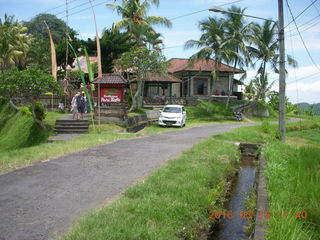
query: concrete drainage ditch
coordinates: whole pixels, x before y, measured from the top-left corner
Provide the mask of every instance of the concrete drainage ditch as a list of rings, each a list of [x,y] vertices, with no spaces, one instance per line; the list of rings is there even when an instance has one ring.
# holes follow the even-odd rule
[[[239,173],[235,176],[230,193],[230,197],[226,203],[225,207],[226,211],[211,211],[211,217],[217,219],[212,228],[207,240],[235,240],[250,239],[263,240],[265,236],[266,219],[262,217],[260,218],[258,214],[267,210],[267,198],[264,173],[265,162],[262,154],[259,153],[260,144],[245,143],[241,143],[239,147],[241,152],[241,159]],[[251,195],[252,195],[253,190],[257,198],[256,207],[256,211],[247,210],[245,204],[246,199]],[[247,228],[251,224],[254,228]]]

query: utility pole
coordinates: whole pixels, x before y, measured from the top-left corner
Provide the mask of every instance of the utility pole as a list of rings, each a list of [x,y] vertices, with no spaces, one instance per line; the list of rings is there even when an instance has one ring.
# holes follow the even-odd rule
[[[278,0],[278,17],[279,21],[278,25],[279,31],[279,53],[280,57],[279,68],[279,130],[281,134],[281,139],[284,143],[286,139],[286,124],[285,120],[286,114],[286,88],[285,57],[285,53],[284,32],[284,26],[283,5],[283,0]]]

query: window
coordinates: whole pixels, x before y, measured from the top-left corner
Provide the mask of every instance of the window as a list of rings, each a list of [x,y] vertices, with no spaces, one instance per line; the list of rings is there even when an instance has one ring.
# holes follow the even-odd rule
[[[194,86],[193,84],[194,90],[193,88],[194,95],[207,95],[208,93],[208,79],[206,78],[195,78],[194,81]]]
[[[163,110],[163,112],[170,113],[181,113],[181,108],[179,107],[165,107]]]

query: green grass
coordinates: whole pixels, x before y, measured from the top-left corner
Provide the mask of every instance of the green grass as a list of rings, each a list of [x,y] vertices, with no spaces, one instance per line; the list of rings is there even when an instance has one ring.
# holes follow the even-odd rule
[[[121,139],[137,137],[139,134],[124,134],[122,128],[115,125],[107,124],[100,125],[100,134],[95,133],[90,126],[89,133],[78,138],[69,141],[50,143],[46,143],[47,138],[53,134],[54,125],[56,120],[62,117],[65,114],[55,113],[48,113],[44,123],[49,131],[45,131],[36,124],[31,116],[25,114],[20,111],[16,112],[10,109],[8,105],[2,104],[0,108],[0,174],[1,174],[23,167],[27,166],[37,161],[45,160],[91,147],[108,143]]]
[[[154,172],[144,181],[129,188],[121,198],[109,205],[90,214],[81,220],[74,226],[69,234],[63,238],[64,240],[101,239],[133,240],[154,239],[206,239],[206,234],[210,227],[209,210],[221,209],[221,205],[223,201],[227,176],[235,171],[231,163],[238,159],[238,150],[236,146],[232,144],[217,142],[211,138],[203,141],[184,153],[181,157],[171,160],[164,166]]]
[[[266,143],[264,150],[267,161],[267,184],[269,200],[269,209],[271,213],[271,217],[268,223],[267,234],[267,240],[316,240],[320,239],[320,157],[320,150],[319,146],[320,138],[319,121],[313,119],[310,121],[305,121],[287,124],[287,137],[295,139],[285,144],[277,140],[278,133],[276,125],[264,122],[259,126],[242,127],[233,131],[217,135],[215,138],[221,140],[253,142],[257,142]],[[292,142],[298,141],[304,141],[304,146],[298,148],[291,146]],[[299,218],[295,217],[300,212],[306,211],[308,215],[307,219]],[[277,212],[287,212],[287,217],[281,217]]]
[[[20,111],[16,112],[10,109],[8,105],[2,105],[0,108],[0,150],[1,153],[7,151],[36,145],[46,140],[49,134],[42,129],[36,124],[31,116],[25,114]]]
[[[195,127],[206,126],[215,124],[226,123],[233,123],[236,121],[226,120],[215,120],[217,121],[209,120],[201,120],[193,119],[191,120],[187,119],[186,126],[182,128],[178,127],[174,127],[172,126],[168,127],[164,127],[160,126],[156,123],[153,124],[145,128],[142,132],[142,133],[149,134],[155,134],[172,131],[179,131],[189,129]]]
[[[71,140],[67,141],[63,141],[51,143],[43,143],[38,145],[14,150],[6,151],[1,152],[0,157],[0,174],[2,174],[14,170],[18,168],[27,166],[34,162],[48,159],[56,157],[81,150],[100,145],[123,139],[131,138],[140,136],[138,134],[116,133],[105,133],[103,134],[87,134]]]
[[[310,143],[313,144],[313,142],[319,145],[320,141],[320,128],[315,128],[317,129],[305,130],[297,131],[293,131],[288,133],[287,136],[293,138],[297,138],[305,140]]]
[[[275,213],[278,211],[287,212],[287,217],[280,217],[276,214],[272,214],[268,224],[268,230],[267,240],[285,240],[289,239],[296,240],[316,240],[320,239],[320,172],[320,149],[311,146],[297,148],[278,142],[268,143],[265,149],[267,161],[267,170],[269,201],[269,207],[271,212]],[[307,219],[299,218],[301,212],[307,211]],[[309,132],[305,131],[298,136],[305,135],[305,138],[309,139]],[[317,134],[319,139],[319,131]]]
[[[61,118],[66,115],[68,114],[63,113],[53,112],[49,112],[46,115],[46,119],[45,117],[44,121],[43,121],[47,128],[49,132],[49,135],[53,135],[54,133],[54,128],[56,120],[60,119]]]
[[[225,107],[225,103],[217,102],[214,101],[210,103],[203,101],[201,101],[198,106],[195,107],[189,106],[186,107],[187,115],[188,119],[207,120],[212,120],[210,121],[217,120],[234,120],[234,115],[231,109],[230,108],[226,109]],[[209,103],[209,108],[208,106]]]
[[[89,133],[95,134],[96,133],[112,133],[110,132],[117,133],[124,133],[126,131],[125,128],[122,127],[114,124],[100,124],[100,126],[96,124],[94,125],[96,126],[90,125],[89,128]]]
[[[146,113],[144,112],[148,110],[142,108],[138,108],[133,111],[129,113],[128,112],[128,117],[132,117],[140,115]]]

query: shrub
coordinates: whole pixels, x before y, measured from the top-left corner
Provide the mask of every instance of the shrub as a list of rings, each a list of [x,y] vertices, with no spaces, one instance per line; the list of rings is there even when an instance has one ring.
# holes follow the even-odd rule
[[[41,102],[37,102],[34,104],[35,108],[35,112],[37,119],[39,119],[41,121],[45,119],[46,117],[45,109],[44,108]],[[30,105],[29,108],[30,112],[32,112],[32,105]]]
[[[29,108],[25,106],[20,108],[21,113],[28,116],[32,116],[32,109]]]

